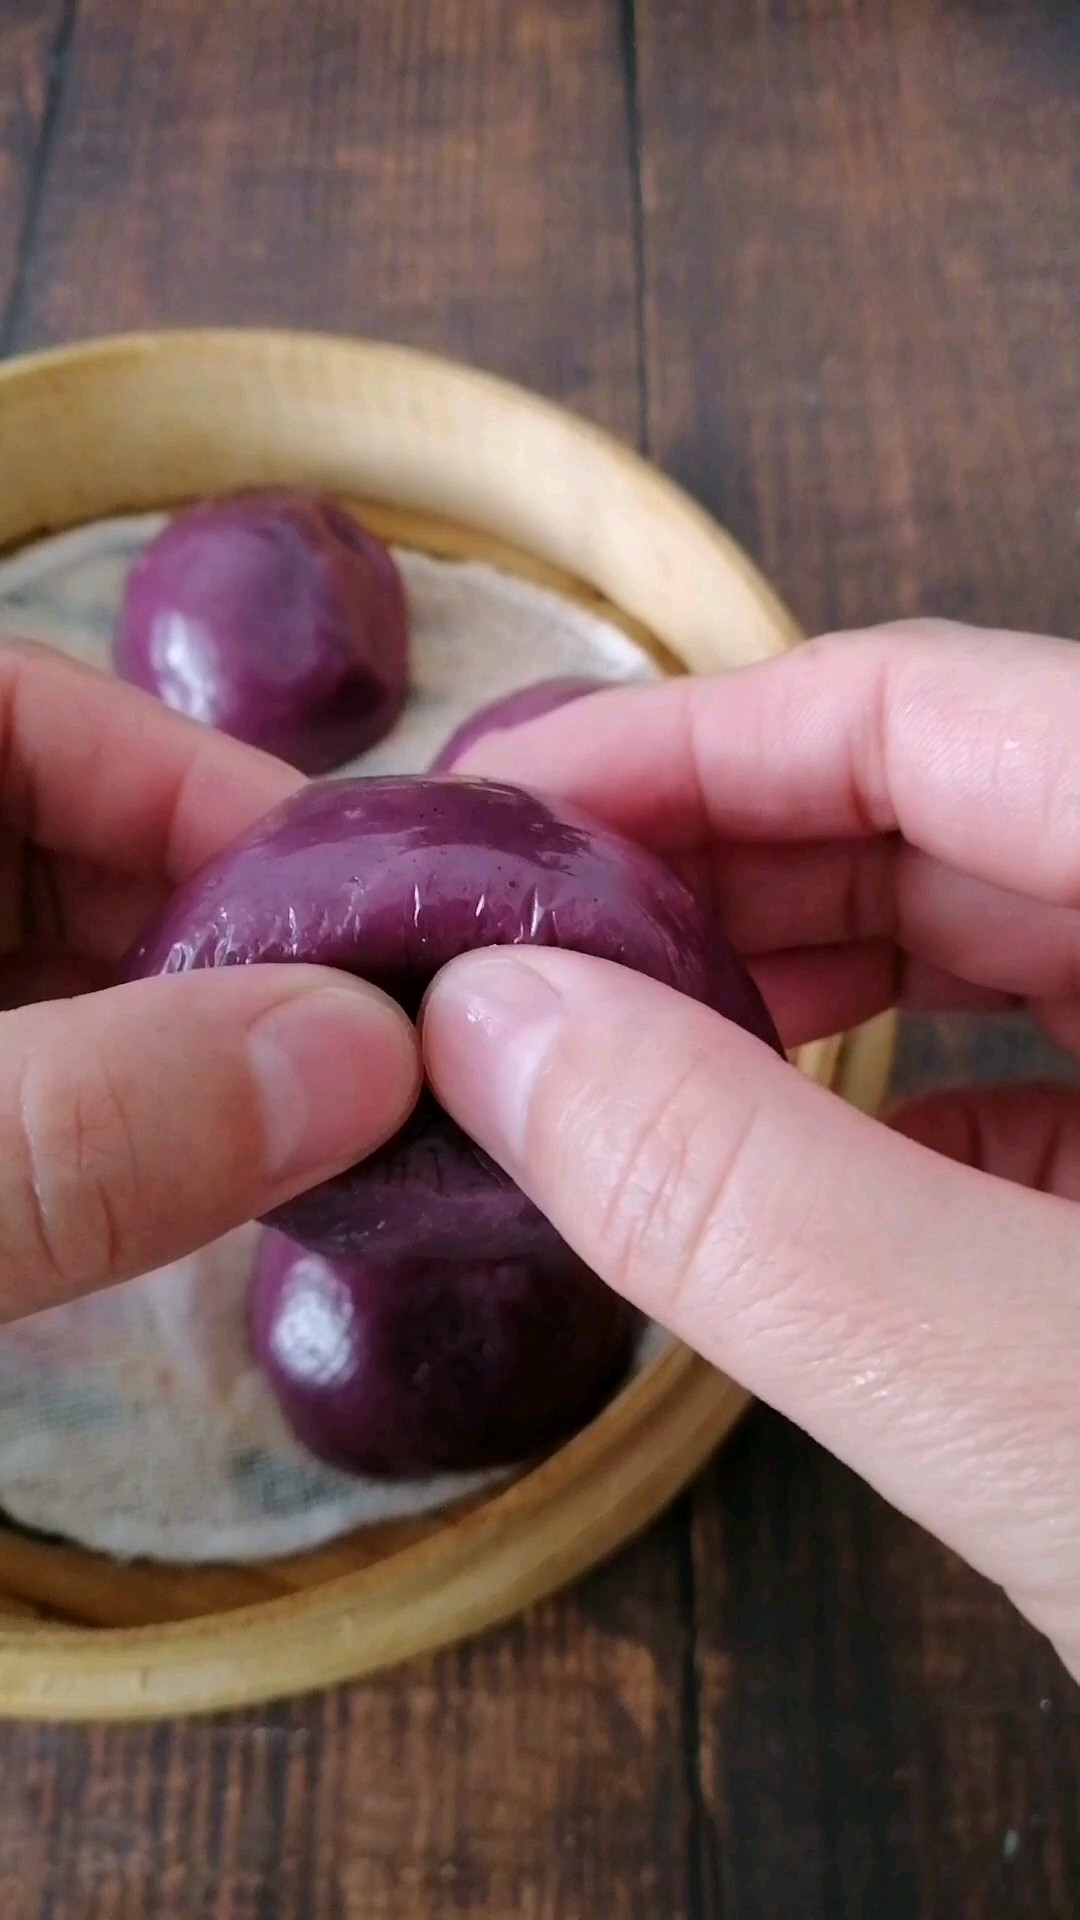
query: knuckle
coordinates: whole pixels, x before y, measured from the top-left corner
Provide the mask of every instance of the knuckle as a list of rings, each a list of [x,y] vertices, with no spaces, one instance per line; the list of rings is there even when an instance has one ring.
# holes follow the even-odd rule
[[[718,1125],[716,1083],[704,1059],[671,1078],[637,1124],[604,1200],[598,1229],[606,1268],[616,1285],[633,1297],[648,1296],[666,1318],[690,1317],[694,1300],[746,1262],[751,1242],[745,1223],[753,1215],[752,1191],[761,1184],[756,1115],[750,1110],[735,1125]]]
[[[66,1292],[100,1285],[122,1269],[131,1223],[137,1214],[138,1164],[124,1103],[105,1062],[99,1055],[82,1053],[72,1078],[36,1068],[31,1057],[19,1083],[18,1118],[21,1154],[20,1200],[17,1209],[24,1239],[35,1251],[38,1267]]]

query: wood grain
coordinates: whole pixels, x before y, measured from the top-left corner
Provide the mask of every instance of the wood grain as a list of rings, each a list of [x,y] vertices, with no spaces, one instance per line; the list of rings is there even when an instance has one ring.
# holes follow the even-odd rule
[[[638,88],[641,129],[649,433],[652,453],[704,498],[758,559],[810,632],[920,612],[1072,635],[1080,623],[1080,353],[1080,250],[1076,239],[1080,129],[1080,15],[1075,7],[916,0],[712,5],[712,0],[639,0]]]
[[[689,1651],[678,1608],[675,1541],[685,1522],[677,1513],[663,1523],[629,1580],[624,1564],[477,1645],[360,1688],[267,1712],[166,1728],[85,1731],[8,1728],[0,1739],[4,1783],[0,1806],[0,1899],[10,1920],[72,1920],[206,1914],[337,1920],[413,1920],[416,1915],[536,1915],[538,1920],[638,1920],[642,1913],[689,1917],[688,1866],[692,1851],[678,1680]]]
[[[625,434],[637,431],[645,367],[651,445],[746,541],[810,628],[925,609],[1071,632],[1076,627],[1078,18],[1073,5],[1012,0],[799,0],[519,0],[322,0],[285,12],[247,0],[80,0],[13,337],[24,346],[121,325],[224,318],[360,327],[462,353],[563,397]],[[211,1910],[230,1920],[596,1919],[597,1915],[754,1920],[1069,1920],[1080,1888],[1080,1715],[1052,1659],[997,1597],[775,1418],[759,1413],[695,1500],[604,1573],[478,1646],[323,1700],[202,1725],[98,1731],[0,1729],[0,1908],[13,1920],[179,1920]],[[23,93],[0,58],[0,127],[23,126]],[[0,21],[24,30],[26,0],[0,0]],[[0,237],[22,224],[2,194]],[[640,221],[636,221],[631,148],[640,156]]]
[[[1080,472],[1080,248],[1076,247],[1080,64],[1076,10],[919,4],[711,6],[708,0],[638,0],[637,75],[650,451],[703,496],[764,565],[810,631],[922,612],[1073,634],[1079,629],[1076,477]],[[1080,1898],[1076,1691],[1003,1599],[782,1422],[761,1412],[696,1491],[686,1588],[694,1614],[700,1797],[699,1913],[857,1920],[867,1913],[935,1920],[1073,1913]]]
[[[634,439],[638,429],[638,368],[631,185],[617,5],[561,0],[523,6],[512,0],[314,0],[300,12],[251,0],[81,0],[15,343],[22,346],[153,324],[268,323],[376,334],[453,353],[557,394]]]
[[[1021,1626],[1007,1600],[882,1504],[865,1486],[778,1418],[759,1411],[743,1429],[696,1491],[693,1530],[696,1672],[702,1787],[701,1914],[857,1920],[875,1912],[897,1920],[1011,1920],[1039,1913],[1067,1920],[1080,1886],[1080,1827],[1076,1815],[1080,1728],[1075,1688],[1040,1638]]]
[[[32,247],[41,168],[47,152],[62,82],[66,44],[70,29],[70,7],[65,0],[0,0],[0,345],[10,339],[19,290],[20,267]]]

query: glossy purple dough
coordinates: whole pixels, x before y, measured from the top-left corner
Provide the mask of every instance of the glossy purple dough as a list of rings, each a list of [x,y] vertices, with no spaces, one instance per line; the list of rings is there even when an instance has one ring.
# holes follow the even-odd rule
[[[428,983],[444,964],[466,950],[505,944],[558,945],[621,963],[701,1000],[779,1049],[770,1015],[741,962],[683,882],[653,855],[599,826],[512,787],[468,778],[396,778],[332,781],[304,788],[203,869],[178,893],[127,959],[127,977],[254,962],[309,962],[340,968],[376,983],[415,1016]],[[302,1245],[349,1258],[492,1258],[533,1252],[555,1244],[554,1231],[508,1177],[466,1138],[427,1093],[407,1126],[374,1157],[292,1201],[272,1219]]]
[[[304,491],[274,489],[206,502],[178,514],[137,558],[128,575],[113,648],[115,672],[182,713],[272,753],[310,775],[326,772],[383,739],[399,715],[408,691],[408,627],[405,594],[397,568],[387,548],[336,503]]]
[[[262,1236],[254,1270],[250,1312],[254,1353],[297,1440],[317,1457],[347,1471],[394,1477],[505,1466],[537,1456],[570,1437],[595,1415],[626,1375],[639,1322],[635,1314],[565,1249],[546,1259],[515,1259],[460,1265],[451,1262],[355,1263],[325,1259],[270,1231]]]
[[[477,709],[456,729],[432,761],[430,771],[434,773],[450,771],[478,741],[491,733],[511,730],[615,683],[592,678],[567,676],[549,679],[527,685],[500,696]]]

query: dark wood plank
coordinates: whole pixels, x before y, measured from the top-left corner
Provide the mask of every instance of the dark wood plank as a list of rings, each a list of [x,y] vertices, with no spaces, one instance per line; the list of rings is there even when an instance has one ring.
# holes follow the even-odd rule
[[[1008,4],[720,5],[701,0],[639,0],[637,52],[649,440],[654,453],[711,503],[775,578],[807,627],[817,630],[920,611],[1063,632],[1077,631],[1076,476],[1080,469],[1080,284],[1076,184],[1080,145],[1080,44],[1076,9]],[[1080,1724],[1074,1688],[1002,1599],[781,1422],[761,1413],[697,1492],[690,1581],[695,1605],[704,1848],[699,1873],[702,1913],[807,1920],[1001,1920],[1075,1913],[1080,1895]]]
[[[65,0],[0,0],[0,340],[5,334],[8,314],[16,289],[23,240],[31,238],[36,184],[45,154],[50,117],[69,20]]]
[[[550,390],[633,438],[638,428],[638,349],[628,142],[617,0],[514,5],[511,0],[320,0],[302,10],[216,0],[82,0],[56,130],[55,149],[15,339],[19,346],[151,325],[253,322],[377,333],[460,355]]]
[[[1020,1623],[1006,1599],[886,1507],[861,1483],[778,1418],[759,1412],[696,1492],[693,1559],[703,1808],[702,1913],[749,1913],[756,1920],[864,1920],[1024,1920],[1033,1913],[1069,1920],[1080,1884],[1080,1722],[1075,1689],[1046,1645]]]
[[[639,420],[635,235],[622,72],[637,69],[651,437],[660,455],[707,496],[766,562],[810,626],[935,605],[948,611],[1065,627],[1075,454],[1075,245],[1066,194],[1075,147],[1069,18],[1064,8],[902,6],[643,4],[636,48],[613,3],[325,0],[280,18],[272,7],[82,0],[14,323],[20,345],[122,325],[251,318],[377,331],[466,354],[556,393],[631,436]],[[1080,1773],[1076,1711],[1048,1656],[996,1598],[780,1423],[761,1415],[698,1495],[692,1543],[679,1513],[611,1570],[486,1641],[354,1690],[211,1724],[131,1730],[0,1729],[0,1909],[13,1920],[138,1920],[211,1911],[241,1917],[678,1915],[1048,1917],[1070,1913],[1080,1868],[1070,1806]]]
[[[116,327],[197,321],[270,321],[378,332],[465,355],[544,387],[633,438],[640,418],[633,213],[619,8],[602,0],[444,0],[443,4],[317,0],[302,10],[202,0],[81,0],[14,337],[21,347]],[[7,1920],[185,1920],[194,1913],[369,1920],[528,1914],[538,1920],[691,1916],[688,1864],[697,1859],[683,1694],[693,1658],[681,1579],[689,1520],[681,1510],[609,1572],[484,1642],[336,1695],[208,1724],[94,1731],[0,1727],[0,1907]]]
[[[1080,250],[1076,242],[1080,101],[1080,12],[1068,5],[882,0],[851,8],[830,1],[638,0],[650,437],[655,454],[706,499],[759,558],[810,630],[923,612],[1070,634],[1077,626],[1077,475],[1080,470]]]
[[[514,1627],[445,1663],[441,1685],[417,1675],[407,1693],[393,1681],[380,1688],[380,1749],[398,1778],[378,1795],[360,1754],[355,1693],[345,1746],[348,1829],[343,1886],[348,1911],[360,1915],[466,1914],[480,1920],[496,1914],[636,1920],[641,1914],[693,1915],[688,1869],[695,1852],[685,1768],[680,1675],[690,1650],[673,1575],[686,1515],[677,1512],[644,1548]],[[409,1780],[413,1817],[408,1848],[394,1842],[387,1819],[404,1778]]]
[[[7,1920],[187,1920],[194,1914],[384,1920],[529,1914],[539,1920],[637,1920],[644,1914],[692,1916],[687,1864],[694,1859],[679,1681],[690,1658],[690,1637],[680,1624],[676,1570],[687,1517],[677,1512],[646,1544],[575,1591],[483,1641],[357,1688],[264,1712],[172,1727],[98,1730],[0,1728],[0,1907]]]

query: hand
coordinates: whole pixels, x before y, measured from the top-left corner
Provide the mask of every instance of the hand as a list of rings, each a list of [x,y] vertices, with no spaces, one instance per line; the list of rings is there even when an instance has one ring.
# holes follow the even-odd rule
[[[861,1471],[884,1494],[1000,1583],[1080,1673],[1080,1102],[1068,1087],[958,1092],[920,1101],[885,1128],[805,1079],[740,1030],[650,981],[578,955],[537,950],[463,957],[441,975],[428,1000],[422,1041],[440,1099],[528,1191],[576,1249],[611,1284]],[[470,767],[558,791],[685,865],[711,889],[734,941],[748,956],[788,1044],[858,1022],[898,999],[919,1008],[1027,1006],[1056,1039],[1080,1044],[1080,652],[1067,642],[914,625],[821,641],[778,661],[725,677],[604,693],[474,750]]]
[[[400,1010],[374,990],[337,973],[295,966],[212,970],[109,988],[111,973],[146,920],[173,887],[299,784],[297,775],[258,753],[175,716],[144,695],[41,649],[0,646],[0,1320],[26,1313],[166,1263],[362,1157],[398,1128],[414,1101],[420,1072],[414,1033]]]

